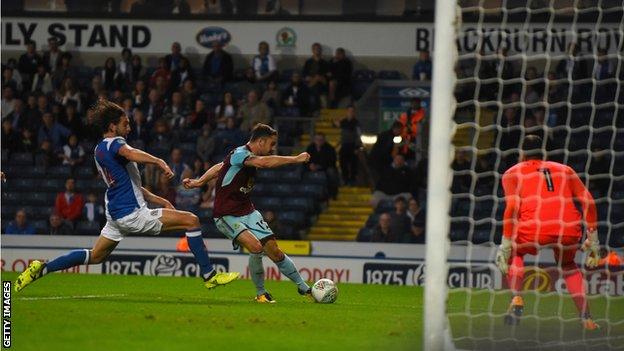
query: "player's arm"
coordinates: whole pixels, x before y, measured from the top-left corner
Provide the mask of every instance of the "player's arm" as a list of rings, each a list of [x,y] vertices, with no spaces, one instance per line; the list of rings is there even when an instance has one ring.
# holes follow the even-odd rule
[[[597,209],[592,195],[585,186],[576,173],[570,168],[568,168],[568,174],[570,187],[574,197],[581,205],[583,216],[587,230],[587,237],[581,248],[583,251],[588,252],[585,264],[590,268],[594,268],[598,265],[600,258],[599,252],[600,246],[597,231]]]
[[[173,209],[175,209],[173,205],[167,200],[150,192],[150,191],[143,187],[141,187],[141,188],[145,201],[154,204],[161,206],[164,208]]]
[[[516,173],[507,173],[503,176],[502,183],[505,195],[505,201],[506,205],[503,217],[503,236],[498,250],[496,256],[496,263],[503,274],[507,273],[509,268],[508,263],[511,253],[513,240],[513,236],[516,226],[520,203],[520,199],[518,194]]]
[[[219,163],[214,165],[203,174],[200,178],[194,179],[186,178],[182,181],[186,189],[201,187],[203,186],[211,180],[217,177],[223,165],[223,161]]]
[[[141,150],[133,148],[127,144],[123,144],[119,149],[118,154],[130,161],[139,163],[144,164],[154,164],[158,166],[164,173],[168,179],[174,178],[174,173],[170,168],[165,161]]]
[[[274,168],[289,164],[304,163],[309,161],[310,157],[309,153],[304,152],[296,156],[279,156],[275,155],[267,156],[258,156],[252,155],[246,158],[244,162],[244,166],[250,166],[258,168]]]

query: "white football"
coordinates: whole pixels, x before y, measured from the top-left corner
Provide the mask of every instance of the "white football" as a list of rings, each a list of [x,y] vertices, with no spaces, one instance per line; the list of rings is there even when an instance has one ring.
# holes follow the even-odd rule
[[[321,303],[331,303],[335,302],[338,296],[338,290],[335,283],[329,279],[319,279],[312,287],[312,295],[316,302]]]

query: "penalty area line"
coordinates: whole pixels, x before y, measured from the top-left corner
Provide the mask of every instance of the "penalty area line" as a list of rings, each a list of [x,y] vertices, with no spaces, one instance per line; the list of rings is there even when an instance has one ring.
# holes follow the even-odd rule
[[[125,294],[107,294],[103,295],[87,295],[65,296],[54,296],[32,297],[22,297],[18,300],[30,301],[35,300],[53,300],[76,299],[93,299],[102,298],[119,297],[123,297],[128,296]]]

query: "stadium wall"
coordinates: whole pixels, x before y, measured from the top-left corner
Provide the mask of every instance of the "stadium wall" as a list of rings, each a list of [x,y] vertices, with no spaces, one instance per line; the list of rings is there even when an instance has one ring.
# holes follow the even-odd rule
[[[425,245],[348,243],[336,242],[313,242],[311,255],[293,257],[304,279],[314,281],[325,277],[340,283],[354,283],[423,286],[426,271],[424,261]],[[140,275],[179,276],[198,276],[199,269],[191,254],[174,251],[177,238],[126,238],[103,265],[79,266],[68,271],[75,273]],[[3,236],[1,262],[3,271],[22,271],[33,259],[48,260],[63,254],[72,249],[91,246],[93,238],[78,236],[38,236]],[[449,258],[450,266],[447,279],[448,285],[453,288],[501,289],[508,286],[493,261],[495,248],[475,247],[470,257],[465,258],[468,247],[453,245]],[[557,269],[553,268],[552,254],[548,253],[527,263],[540,267],[527,270],[524,285],[543,291],[565,291],[565,284]],[[249,277],[247,254],[232,251],[231,241],[223,239],[209,239],[207,243],[212,260],[218,270],[241,271],[244,279]],[[604,268],[586,272],[589,294],[606,294],[624,296],[624,270],[606,270]],[[266,278],[270,280],[287,280],[266,257],[264,261]],[[582,261],[579,254],[577,260]]]
[[[337,47],[344,47],[354,60],[355,69],[398,70],[409,78],[419,50],[433,50],[433,23],[412,23],[281,21],[236,21],[103,19],[4,17],[3,21],[2,48],[4,58],[17,57],[23,53],[26,41],[35,39],[41,50],[51,35],[58,38],[63,49],[75,53],[76,64],[99,66],[103,64],[102,53],[117,57],[125,46],[132,49],[134,53],[141,55],[149,66],[156,66],[157,58],[170,52],[171,43],[178,41],[195,67],[200,67],[212,41],[217,39],[226,45],[226,50],[233,55],[236,67],[247,67],[257,51],[259,41],[268,41],[280,70],[299,68],[310,55],[310,46],[317,41],[324,46],[325,55],[329,57]],[[619,23],[604,23],[594,36],[595,23],[577,23],[576,34],[564,23],[554,25],[552,41],[548,46],[543,26],[536,24],[529,30],[530,36],[518,35],[523,24],[508,24],[505,28],[486,23],[479,29],[475,23],[464,23],[466,35],[458,40],[458,46],[461,52],[473,52],[477,49],[478,30],[484,30],[484,48],[486,53],[495,51],[500,46],[510,47],[510,54],[517,52],[537,54],[542,53],[549,47],[552,54],[563,53],[570,42],[576,39],[582,52],[592,52],[596,46],[604,47],[611,52],[615,52],[619,34],[618,29]]]

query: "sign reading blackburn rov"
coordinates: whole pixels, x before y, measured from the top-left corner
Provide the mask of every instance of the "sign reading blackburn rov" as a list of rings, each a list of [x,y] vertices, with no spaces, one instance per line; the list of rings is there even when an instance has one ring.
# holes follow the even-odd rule
[[[196,37],[197,42],[202,46],[208,48],[212,48],[213,42],[217,41],[223,46],[227,45],[231,40],[231,35],[226,29],[219,27],[207,27],[201,30],[200,30]]]

